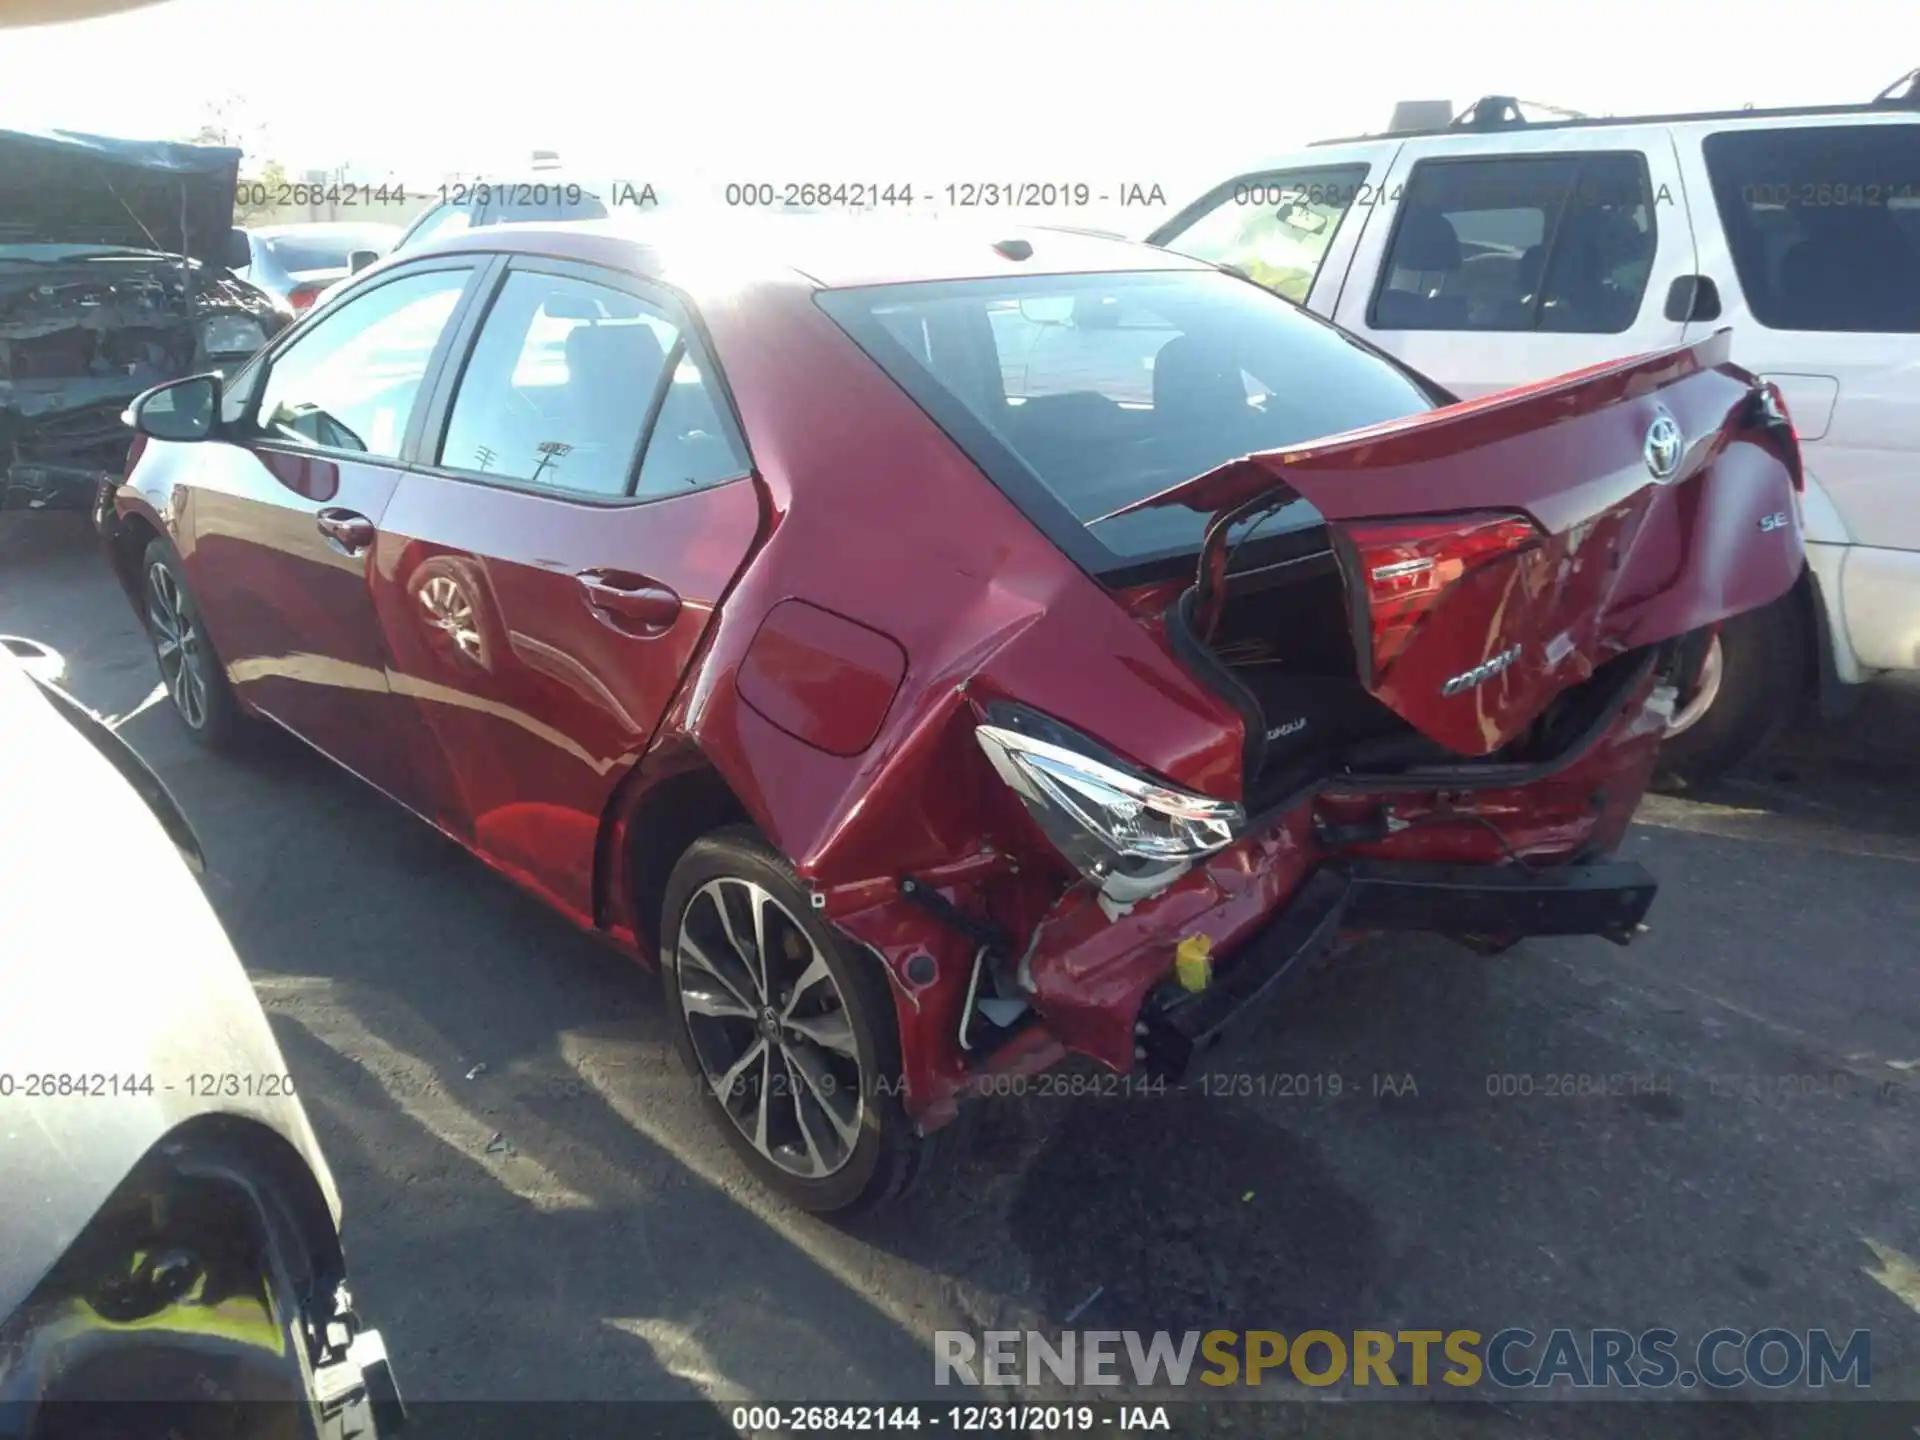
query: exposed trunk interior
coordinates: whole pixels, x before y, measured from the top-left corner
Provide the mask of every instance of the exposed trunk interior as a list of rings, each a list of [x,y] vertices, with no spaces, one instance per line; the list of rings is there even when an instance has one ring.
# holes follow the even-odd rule
[[[1423,734],[1369,693],[1360,680],[1346,585],[1331,549],[1323,545],[1295,557],[1234,572],[1211,641],[1203,640],[1191,623],[1196,590],[1189,588],[1165,616],[1169,638],[1185,663],[1235,704],[1247,726],[1245,800],[1255,811],[1299,788],[1334,774],[1384,778],[1440,770],[1435,783],[1459,783],[1478,769],[1493,775],[1506,767],[1544,763],[1571,752],[1609,715],[1649,658],[1644,649],[1624,653],[1598,667],[1591,678],[1562,692],[1527,730],[1489,755],[1463,756]]]

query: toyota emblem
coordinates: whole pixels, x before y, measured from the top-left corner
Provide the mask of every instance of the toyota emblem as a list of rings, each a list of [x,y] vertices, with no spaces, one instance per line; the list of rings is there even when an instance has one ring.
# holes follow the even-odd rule
[[[1653,421],[1648,430],[1644,444],[1644,457],[1648,470],[1657,481],[1666,481],[1673,476],[1679,465],[1683,447],[1682,434],[1676,421],[1663,413]]]

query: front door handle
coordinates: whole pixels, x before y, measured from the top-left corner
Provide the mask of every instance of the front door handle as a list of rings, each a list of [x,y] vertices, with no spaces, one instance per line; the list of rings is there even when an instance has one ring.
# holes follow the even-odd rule
[[[620,629],[653,634],[664,632],[677,618],[683,602],[675,592],[648,578],[620,571],[588,570],[575,576],[587,603],[596,613]]]
[[[372,545],[376,537],[376,528],[371,520],[358,512],[336,507],[328,507],[317,512],[315,517],[318,530],[337,549],[349,556],[360,556]]]

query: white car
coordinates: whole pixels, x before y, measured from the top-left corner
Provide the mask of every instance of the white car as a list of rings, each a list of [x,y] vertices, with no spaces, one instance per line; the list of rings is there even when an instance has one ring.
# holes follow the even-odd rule
[[[1837,715],[1872,673],[1920,667],[1920,71],[1867,105],[1530,123],[1509,97],[1488,97],[1444,129],[1327,142],[1247,170],[1215,187],[1147,236],[1152,242],[1230,267],[1338,323],[1466,398],[1732,328],[1734,362],[1777,383],[1805,449],[1807,572],[1793,594],[1704,638],[1700,678],[1662,748],[1662,769],[1670,783],[1702,782],[1757,752],[1808,695]]]

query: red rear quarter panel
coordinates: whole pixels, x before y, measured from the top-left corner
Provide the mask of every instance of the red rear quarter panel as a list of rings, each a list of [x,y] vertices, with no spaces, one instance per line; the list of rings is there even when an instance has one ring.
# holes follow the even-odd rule
[[[770,285],[704,313],[772,506],[771,532],[723,608],[705,663],[686,688],[680,719],[804,879],[824,889],[941,864],[979,851],[1003,789],[971,739],[973,702],[1011,695],[1086,731],[1124,756],[1193,788],[1230,798],[1238,794],[1241,731],[1237,714],[1169,658],[1096,581],[1078,570],[815,305],[806,286]],[[897,647],[905,663],[873,741],[856,754],[838,753],[858,731],[871,732],[875,680],[849,686],[840,718],[809,667],[834,663],[849,672],[884,672],[885,639]],[[813,657],[805,666],[771,664],[754,641],[770,623],[791,655],[793,599],[862,628],[835,629],[815,614],[804,617]]]
[[[948,1116],[968,1073],[955,1039],[975,947],[898,895],[897,878],[911,874],[943,890],[969,911],[1026,934],[1072,875],[1046,845],[972,739],[976,705],[1012,696],[1086,732],[1122,756],[1188,787],[1232,799],[1239,795],[1242,730],[1238,714],[1180,667],[1100,584],[1076,568],[814,304],[808,287],[797,282],[759,286],[701,308],[766,491],[770,521],[764,541],[723,604],[648,761],[647,783],[685,765],[693,749],[718,771],[764,833],[825,900],[827,913],[886,962],[901,1025],[908,1109],[935,1124]],[[1050,1034],[997,1053],[997,1069],[1051,1064],[1062,1052]],[[924,951],[936,962],[931,982],[908,981],[906,962]]]

